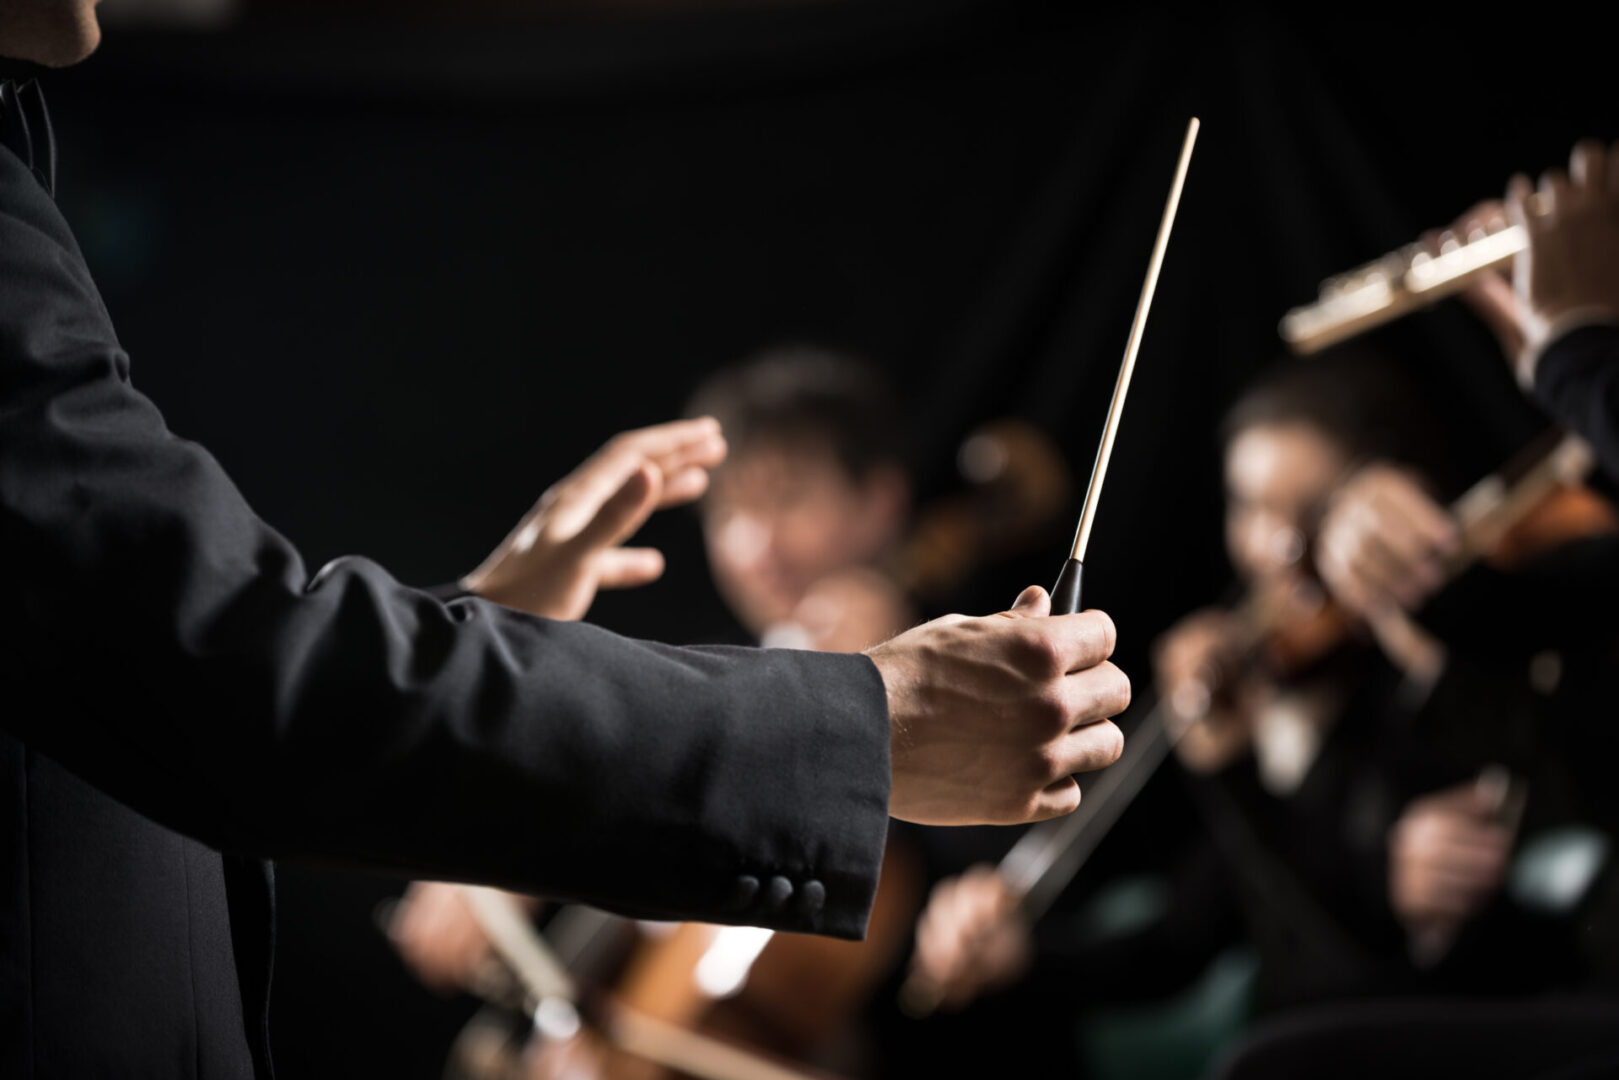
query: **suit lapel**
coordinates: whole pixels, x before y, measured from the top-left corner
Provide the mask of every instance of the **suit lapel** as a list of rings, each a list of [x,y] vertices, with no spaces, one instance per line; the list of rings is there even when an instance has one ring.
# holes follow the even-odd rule
[[[0,79],[0,142],[25,164],[48,193],[54,195],[56,153],[53,132],[43,94],[36,79]]]

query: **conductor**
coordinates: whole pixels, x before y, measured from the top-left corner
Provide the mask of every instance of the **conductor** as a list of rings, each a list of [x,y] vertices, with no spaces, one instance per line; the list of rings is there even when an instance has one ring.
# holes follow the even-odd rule
[[[289,542],[258,517],[205,449],[174,436],[139,390],[70,229],[51,200],[56,158],[34,64],[61,66],[85,57],[99,41],[93,0],[10,0],[0,8],[0,55],[25,62],[0,73],[0,683],[0,1075],[270,1076],[267,1010],[274,921],[270,858],[317,859],[407,875],[484,882],[641,913],[857,937],[865,928],[890,815],[924,823],[1018,822],[1067,813],[1079,801],[1072,775],[1115,760],[1129,682],[1110,664],[1114,627],[1099,611],[1049,618],[1046,594],[1032,587],[1005,613],[936,619],[859,655],[662,646],[525,613],[534,597],[586,607],[597,588],[646,581],[661,569],[656,554],[619,545],[651,509],[696,498],[726,447],[712,420],[680,422],[619,436],[548,493],[451,600],[401,584],[371,560],[345,557],[311,573]]]

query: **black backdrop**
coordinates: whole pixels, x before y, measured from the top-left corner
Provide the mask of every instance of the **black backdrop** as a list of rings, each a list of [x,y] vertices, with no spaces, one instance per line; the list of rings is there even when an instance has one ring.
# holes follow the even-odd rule
[[[1611,64],[1594,30],[1315,18],[1213,8],[1191,18],[1139,3],[1101,13],[1062,3],[868,1],[721,13],[485,23],[419,17],[383,22],[263,15],[213,34],[112,33],[96,60],[51,82],[63,157],[61,194],[134,360],[135,377],[182,433],[212,448],[261,512],[299,543],[311,564],[360,550],[421,584],[446,580],[474,565],[543,487],[614,430],[672,416],[701,374],[774,341],[809,340],[855,348],[885,365],[904,386],[921,448],[924,496],[950,487],[952,448],[976,420],[1016,412],[1049,429],[1082,474],[1088,466],[1186,117],[1205,120],[1091,551],[1088,600],[1114,613],[1125,664],[1138,673],[1152,634],[1222,587],[1213,421],[1240,381],[1280,352],[1274,322],[1326,275],[1382,253],[1500,189],[1509,171],[1557,162],[1578,135],[1619,136]],[[293,867],[283,870],[284,941],[276,1002],[278,1052],[288,1075],[435,1073],[423,1052],[458,1020],[402,980],[366,918],[391,885],[356,875]],[[1450,307],[1379,334],[1379,344],[1408,363],[1471,472],[1487,468],[1540,423],[1512,388],[1487,336]],[[671,557],[667,580],[637,594],[603,597],[592,617],[633,635],[692,641],[724,632],[689,515],[671,514],[647,530]],[[1057,570],[1062,537],[1049,550],[981,575],[964,603],[988,609]]]

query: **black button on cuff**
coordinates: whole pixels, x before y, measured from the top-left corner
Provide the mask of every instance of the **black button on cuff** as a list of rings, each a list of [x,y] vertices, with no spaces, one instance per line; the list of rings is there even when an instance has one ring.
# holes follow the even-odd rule
[[[826,891],[824,884],[817,879],[810,879],[802,884],[798,890],[795,906],[798,914],[805,919],[812,919],[818,915],[825,905]]]
[[[759,892],[760,886],[759,879],[752,875],[739,875],[735,881],[728,902],[730,909],[736,911],[746,910],[753,904]]]
[[[784,876],[776,875],[770,879],[766,888],[765,903],[770,910],[777,911],[784,909],[794,892],[794,887],[791,881]]]

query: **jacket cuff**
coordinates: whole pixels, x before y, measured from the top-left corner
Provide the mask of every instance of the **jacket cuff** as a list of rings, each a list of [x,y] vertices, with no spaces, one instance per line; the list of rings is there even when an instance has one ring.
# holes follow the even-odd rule
[[[1571,310],[1551,322],[1532,344],[1528,345],[1516,359],[1516,371],[1521,384],[1527,390],[1536,390],[1539,384],[1539,371],[1546,356],[1555,351],[1575,332],[1593,326],[1619,326],[1619,312],[1605,306],[1588,306]]]
[[[889,828],[890,738],[886,690],[876,667],[865,655],[802,653],[786,650],[766,650],[777,661],[812,663],[815,672],[803,691],[815,703],[814,716],[798,710],[781,719],[801,725],[792,762],[760,763],[763,775],[776,774],[780,799],[803,799],[797,837],[781,836],[768,845],[774,854],[763,864],[740,867],[731,888],[732,921],[852,939],[864,938],[876,892]]]

